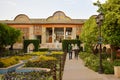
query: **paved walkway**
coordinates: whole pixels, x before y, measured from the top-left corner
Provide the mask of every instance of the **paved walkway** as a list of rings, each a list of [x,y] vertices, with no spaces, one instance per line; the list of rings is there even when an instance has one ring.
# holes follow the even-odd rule
[[[74,58],[73,59],[69,60],[68,58],[68,54],[66,58],[65,66],[63,74],[63,79],[61,80],[120,80],[120,78],[116,78],[114,75],[110,75],[100,74],[91,70],[92,69],[88,69],[88,68],[84,66],[84,64],[80,58],[78,58],[78,60]],[[74,55],[72,56],[74,57]]]

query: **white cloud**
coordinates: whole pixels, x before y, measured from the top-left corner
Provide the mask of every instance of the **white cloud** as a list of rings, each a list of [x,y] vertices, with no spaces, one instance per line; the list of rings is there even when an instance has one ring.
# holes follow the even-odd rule
[[[3,1],[1,1],[0,4],[5,5],[16,6],[16,3],[11,1],[5,0]]]

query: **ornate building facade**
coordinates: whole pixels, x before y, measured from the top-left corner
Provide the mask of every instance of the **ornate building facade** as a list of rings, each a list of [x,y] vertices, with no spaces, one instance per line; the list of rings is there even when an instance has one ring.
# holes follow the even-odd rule
[[[80,32],[83,25],[86,20],[84,19],[71,19],[70,17],[66,16],[64,12],[60,11],[56,11],[53,15],[45,19],[36,19],[30,18],[26,15],[24,14],[20,14],[13,19],[15,20],[1,20],[0,23],[5,23],[12,27],[17,28],[15,29],[20,29],[22,31],[23,35],[23,39],[39,39],[41,43],[42,46],[46,45],[47,47],[49,46],[53,47],[56,42],[58,41],[60,44],[63,39],[74,39],[79,38]],[[53,46],[50,45],[53,44]]]

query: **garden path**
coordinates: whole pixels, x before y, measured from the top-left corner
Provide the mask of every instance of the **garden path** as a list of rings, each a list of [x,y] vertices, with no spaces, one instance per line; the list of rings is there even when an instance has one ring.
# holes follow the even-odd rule
[[[63,76],[62,80],[120,80],[120,78],[116,78],[114,75],[110,75],[100,74],[96,72],[95,72],[92,70],[84,66],[84,63],[83,62],[79,57],[78,60],[74,58],[74,54],[73,57],[73,58],[69,60],[68,53],[67,55],[65,64],[64,73],[63,71]]]

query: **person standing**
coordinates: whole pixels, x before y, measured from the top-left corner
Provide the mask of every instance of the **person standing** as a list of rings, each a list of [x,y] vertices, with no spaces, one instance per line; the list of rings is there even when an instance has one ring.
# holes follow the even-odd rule
[[[75,50],[74,48],[75,54],[75,58],[78,59],[79,50],[79,46],[78,48],[77,44],[75,44]]]
[[[70,44],[69,43],[68,47],[69,59],[72,59],[72,45]]]

